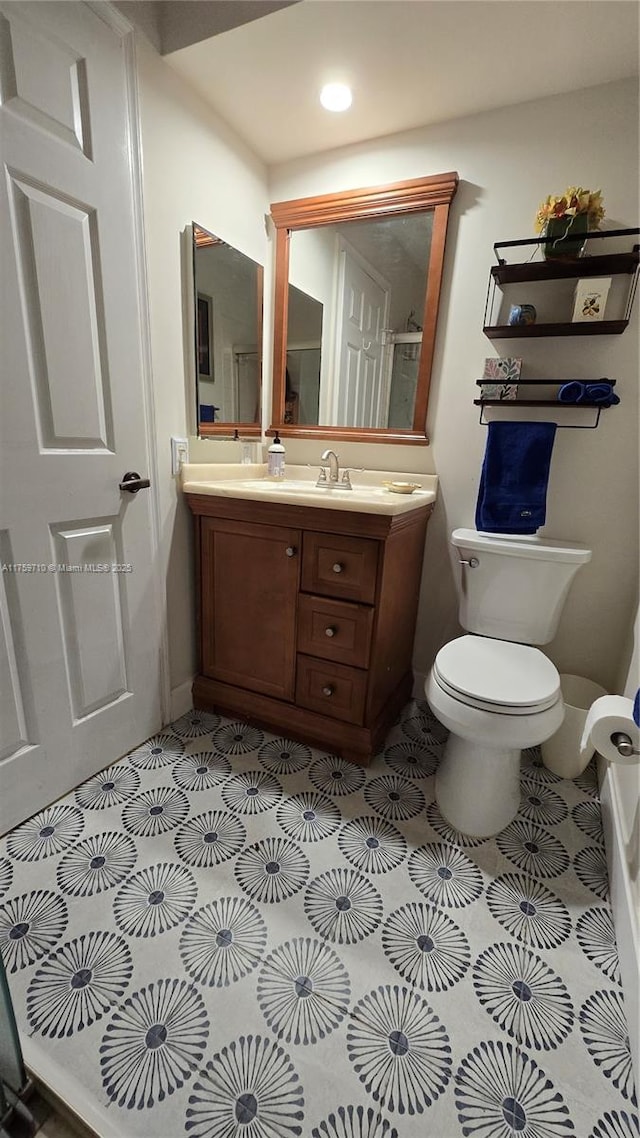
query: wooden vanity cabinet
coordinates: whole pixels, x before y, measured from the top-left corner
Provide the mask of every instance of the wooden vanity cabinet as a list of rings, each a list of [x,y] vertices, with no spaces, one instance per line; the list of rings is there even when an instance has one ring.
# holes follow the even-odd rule
[[[253,721],[272,731],[342,754],[346,758],[366,766],[413,688],[411,664],[426,529],[431,505],[390,516],[187,493],[195,524],[199,659],[199,672],[193,686],[194,706]]]

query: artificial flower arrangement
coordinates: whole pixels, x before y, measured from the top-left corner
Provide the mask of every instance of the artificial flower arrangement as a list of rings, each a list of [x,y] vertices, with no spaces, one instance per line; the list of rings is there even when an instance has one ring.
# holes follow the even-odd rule
[[[589,228],[598,228],[600,221],[604,218],[605,214],[601,190],[591,191],[581,187],[569,186],[562,196],[548,196],[537,211],[535,222],[536,234],[544,231],[552,220],[565,218],[569,220],[579,215],[587,215]]]

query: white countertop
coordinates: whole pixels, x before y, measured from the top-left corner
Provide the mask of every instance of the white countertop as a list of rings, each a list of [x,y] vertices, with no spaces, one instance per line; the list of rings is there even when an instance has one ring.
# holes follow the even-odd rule
[[[182,490],[187,493],[303,505],[308,507],[393,515],[410,511],[435,502],[437,494],[438,480],[437,475],[411,474],[394,471],[351,471],[352,491],[340,487],[316,488],[319,467],[287,465],[284,479],[268,478],[266,464],[184,464],[181,473]],[[419,484],[420,488],[407,495],[391,491],[383,483],[397,481]]]

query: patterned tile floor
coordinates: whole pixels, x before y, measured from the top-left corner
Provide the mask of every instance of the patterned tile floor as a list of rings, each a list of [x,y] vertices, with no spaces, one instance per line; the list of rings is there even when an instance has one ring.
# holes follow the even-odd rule
[[[193,712],[11,833],[0,844],[0,942],[22,1035],[99,1105],[108,1134],[165,1138],[460,1138],[638,1138],[637,1110],[611,914],[595,771],[565,782],[541,767],[535,752],[523,755],[521,810],[516,820],[494,840],[466,839],[443,821],[434,799],[434,777],[445,733],[423,703],[411,702],[367,772],[329,755],[217,716]]]

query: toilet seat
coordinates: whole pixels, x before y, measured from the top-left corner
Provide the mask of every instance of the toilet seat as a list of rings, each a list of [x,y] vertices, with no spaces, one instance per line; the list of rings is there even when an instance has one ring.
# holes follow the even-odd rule
[[[550,660],[535,647],[476,635],[465,635],[448,643],[439,651],[433,666],[433,674],[441,688],[453,698],[469,706],[498,714],[529,715],[549,709],[560,699],[560,681],[558,671]]]

